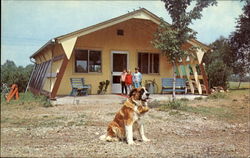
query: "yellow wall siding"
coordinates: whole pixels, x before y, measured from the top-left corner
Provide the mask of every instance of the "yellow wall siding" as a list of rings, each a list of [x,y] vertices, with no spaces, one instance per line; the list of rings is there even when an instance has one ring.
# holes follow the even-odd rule
[[[126,22],[121,23],[105,29],[97,31],[93,33],[79,37],[76,42],[75,49],[87,49],[102,50],[102,73],[74,73],[74,62],[75,60],[74,51],[71,57],[68,64],[64,75],[59,88],[57,95],[68,95],[71,90],[70,78],[85,78],[85,84],[91,84],[92,88],[92,94],[96,94],[99,86],[99,82],[106,80],[111,80],[111,51],[128,51],[129,55],[129,67],[134,73],[134,68],[138,66],[138,52],[142,52],[159,53],[159,51],[152,46],[150,42],[153,38],[153,34],[157,27],[153,22],[146,20],[133,19]],[[159,93],[161,86],[161,78],[166,77],[172,77],[172,67],[165,58],[161,54],[160,59],[160,74],[155,74],[149,75],[143,74],[143,84],[147,80],[151,80],[156,79],[159,86]],[[117,29],[124,29],[124,36],[118,36],[116,33]],[[108,93],[112,92],[111,91],[111,84],[108,89]]]
[[[62,44],[56,44],[53,51],[53,57],[57,57],[57,56],[65,54],[64,53],[63,49],[61,45]]]
[[[51,92],[55,82],[56,78],[47,78],[45,81],[45,83],[43,87],[43,91],[44,90],[48,92]]]
[[[52,50],[54,48],[49,49],[44,55],[46,56],[46,59],[52,59],[52,58],[63,54],[63,49],[62,51],[61,44],[60,46],[59,44],[55,46],[54,50]],[[55,83],[56,79],[56,77],[46,77],[45,80],[44,87],[43,85],[43,90],[48,91],[46,92],[51,92]],[[49,67],[47,73],[53,73],[55,74],[59,72],[62,62],[62,60],[60,60],[52,62],[51,67]],[[51,52],[53,51],[53,53]]]

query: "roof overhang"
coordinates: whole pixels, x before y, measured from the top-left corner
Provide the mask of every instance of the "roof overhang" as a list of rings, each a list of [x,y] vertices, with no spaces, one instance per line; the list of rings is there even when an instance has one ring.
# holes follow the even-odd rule
[[[37,55],[42,51],[47,48],[54,45],[55,44],[55,40],[53,39],[50,40],[45,44],[38,50],[33,54],[29,57],[32,58],[33,58]]]

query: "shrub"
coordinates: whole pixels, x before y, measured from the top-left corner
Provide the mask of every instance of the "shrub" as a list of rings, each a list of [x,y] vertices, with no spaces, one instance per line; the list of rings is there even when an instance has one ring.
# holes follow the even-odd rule
[[[205,63],[205,69],[207,73],[209,82],[210,88],[214,87],[221,86],[225,89],[229,88],[228,87],[228,81],[229,77],[232,73],[232,65],[233,61],[232,50],[231,50],[227,39],[223,37],[221,37],[209,45],[211,49],[209,53],[205,53],[203,60]]]
[[[222,60],[215,59],[214,61],[207,66],[207,70],[209,82],[211,87],[221,86],[225,89],[229,88],[228,87],[228,78],[231,73],[230,68],[224,64]]]

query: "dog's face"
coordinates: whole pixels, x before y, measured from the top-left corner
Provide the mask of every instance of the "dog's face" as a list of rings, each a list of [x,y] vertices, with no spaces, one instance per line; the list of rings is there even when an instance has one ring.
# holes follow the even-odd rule
[[[149,95],[150,95],[148,91],[147,91],[145,87],[140,87],[142,88],[135,88],[132,90],[131,91],[129,95],[129,97],[133,98],[134,100],[138,100],[147,101],[145,100],[149,99]]]

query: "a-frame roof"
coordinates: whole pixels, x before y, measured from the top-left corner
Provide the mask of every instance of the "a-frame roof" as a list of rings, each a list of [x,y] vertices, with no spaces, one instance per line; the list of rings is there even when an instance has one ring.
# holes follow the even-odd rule
[[[130,19],[144,19],[149,20],[159,25],[161,21],[161,18],[144,8],[143,8],[136,10],[112,19],[91,26],[72,32],[55,38],[49,41],[36,52],[32,55],[29,57],[32,58],[45,48],[56,43],[61,43],[65,51],[65,53],[68,58],[69,59],[71,55],[73,48],[77,38],[84,35],[97,31],[122,22],[126,21]],[[194,39],[189,41],[188,42],[193,45],[199,46],[208,51],[209,47],[202,43]]]

